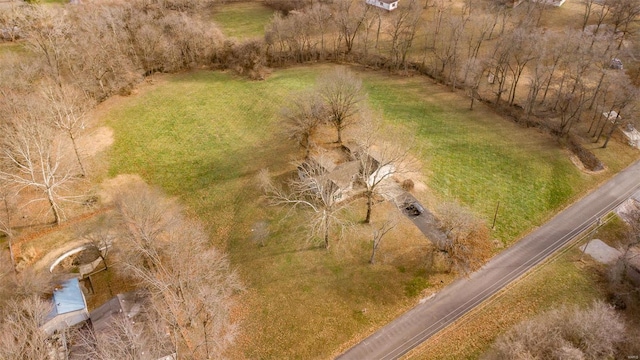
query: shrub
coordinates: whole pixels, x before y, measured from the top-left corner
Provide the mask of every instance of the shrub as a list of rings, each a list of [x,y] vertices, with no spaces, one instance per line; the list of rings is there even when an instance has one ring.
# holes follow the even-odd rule
[[[586,309],[564,306],[558,309],[554,309],[535,318],[517,325],[495,341],[492,352],[485,359],[602,359],[615,357],[617,347],[625,341],[625,326],[622,320],[612,307],[602,302],[597,301]]]
[[[586,149],[581,145],[579,141],[575,136],[569,135],[567,138],[567,146],[572,153],[576,155],[585,167],[587,169],[591,171],[599,171],[604,169],[603,163],[590,151]]]

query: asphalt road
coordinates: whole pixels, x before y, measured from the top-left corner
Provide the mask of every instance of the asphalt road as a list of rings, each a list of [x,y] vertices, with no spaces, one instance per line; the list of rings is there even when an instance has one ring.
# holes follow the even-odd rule
[[[496,256],[482,268],[468,277],[457,281],[442,290],[430,299],[420,304],[377,331],[341,355],[337,359],[371,360],[376,359],[396,359],[420,344],[456,320],[561,248],[572,239],[628,198],[640,188],[640,162],[636,162],[601,186],[504,251]]]

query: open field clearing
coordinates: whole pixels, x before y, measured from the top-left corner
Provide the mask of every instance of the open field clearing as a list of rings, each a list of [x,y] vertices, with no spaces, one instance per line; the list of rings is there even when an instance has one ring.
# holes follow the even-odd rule
[[[270,20],[273,14],[273,10],[267,7],[260,2],[231,2],[215,8],[213,11],[213,19],[221,28],[224,34],[229,37],[243,38],[250,37],[262,37],[264,34],[264,28]]]
[[[22,53],[26,51],[22,45],[23,44],[17,43],[5,42],[7,43],[0,43],[0,56],[2,56],[6,54],[18,53]]]
[[[408,222],[403,222],[383,242],[377,266],[368,265],[370,230],[358,224],[328,251],[315,248],[296,227],[304,218],[295,216],[282,220],[283,212],[264,206],[254,178],[260,169],[267,167],[277,176],[291,170],[289,161],[301,154],[278,136],[278,113],[290,93],[313,85],[315,77],[330,66],[314,66],[277,71],[265,81],[252,82],[220,72],[197,72],[157,78],[156,85],[143,88],[137,95],[120,99],[105,116],[106,123],[114,129],[115,140],[110,159],[110,175],[135,173],[185,202],[191,214],[206,224],[216,245],[226,249],[249,289],[242,299],[242,308],[237,316],[242,319],[243,335],[232,357],[261,358],[311,358],[326,357],[354,337],[366,334],[412,305],[425,287],[427,294],[451,280],[451,275],[437,274],[429,265],[429,244]],[[523,129],[495,115],[482,106],[470,113],[467,101],[421,77],[391,77],[381,72],[358,72],[365,82],[372,106],[382,111],[387,122],[413,129],[416,135],[416,154],[421,159],[428,190],[417,194],[430,206],[442,201],[459,201],[470,207],[490,225],[497,202],[501,203],[494,237],[509,243],[587,189],[631,161],[633,153],[606,173],[595,176],[581,173],[550,138],[530,129]],[[357,222],[364,216],[364,203],[357,201],[348,217]],[[251,230],[266,221],[269,232],[264,241],[255,237]],[[374,221],[384,219],[385,213],[395,211],[386,205],[378,205],[374,210]]]
[[[377,75],[369,77],[369,93],[372,102],[384,110],[387,120],[413,127],[419,140],[427,183],[441,201],[459,200],[470,207],[484,218],[490,227],[498,201],[500,205],[494,236],[508,244],[553,213],[557,208],[611,174],[625,167],[638,155],[636,151],[624,149],[621,156],[617,149],[604,149],[596,154],[605,160],[617,158],[610,165],[610,170],[597,175],[589,175],[578,171],[569,159],[568,152],[562,151],[555,141],[533,129],[524,129],[492,113],[488,108],[481,106],[473,111],[468,110],[466,100],[441,87],[427,86],[418,78],[395,78],[401,92],[389,91],[387,76]]]

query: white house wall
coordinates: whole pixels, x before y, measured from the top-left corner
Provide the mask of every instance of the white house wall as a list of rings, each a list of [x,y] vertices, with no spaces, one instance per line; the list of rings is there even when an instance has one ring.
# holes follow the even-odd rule
[[[392,2],[390,3],[377,0],[364,0],[367,4],[375,6],[390,11],[396,8],[397,8],[398,1]]]
[[[367,182],[369,186],[373,186],[375,184],[388,177],[395,172],[395,168],[394,166],[389,164],[390,165],[385,165],[376,170],[369,178]]]

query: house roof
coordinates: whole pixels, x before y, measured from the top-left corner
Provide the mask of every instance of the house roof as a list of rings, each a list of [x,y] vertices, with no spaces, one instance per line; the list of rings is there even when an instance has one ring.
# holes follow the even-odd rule
[[[54,289],[53,296],[53,304],[52,317],[59,314],[63,314],[80,310],[85,309],[86,305],[84,296],[81,289],[77,278],[73,278],[62,283],[60,288]]]
[[[92,327],[95,334],[108,333],[119,317],[126,319],[131,325],[135,326],[136,336],[139,336],[149,329],[148,322],[148,314],[144,310],[149,297],[147,292],[139,290],[116,295],[105,303],[91,312],[90,317]],[[157,342],[152,345],[146,342],[142,345],[142,350],[140,360],[176,360],[175,352],[172,349],[171,341],[167,338],[162,339],[153,337],[152,341]],[[163,352],[169,355],[157,355]],[[147,347],[152,346],[153,350]]]
[[[40,327],[45,333],[51,335],[56,332],[83,322],[88,319],[88,314],[85,299],[81,289],[77,277],[63,282],[60,286],[54,289],[52,299],[52,309],[43,322]]]
[[[99,307],[94,310],[89,314],[94,331],[99,332],[109,328],[116,315],[121,314],[129,319],[133,319],[140,314],[143,305],[147,298],[145,294],[139,291],[133,291],[122,294],[118,294]]]
[[[340,189],[345,189],[349,187],[353,182],[355,177],[359,174],[360,170],[360,163],[357,161],[352,161],[350,162],[344,163],[336,166],[328,175],[329,179],[335,183]]]

